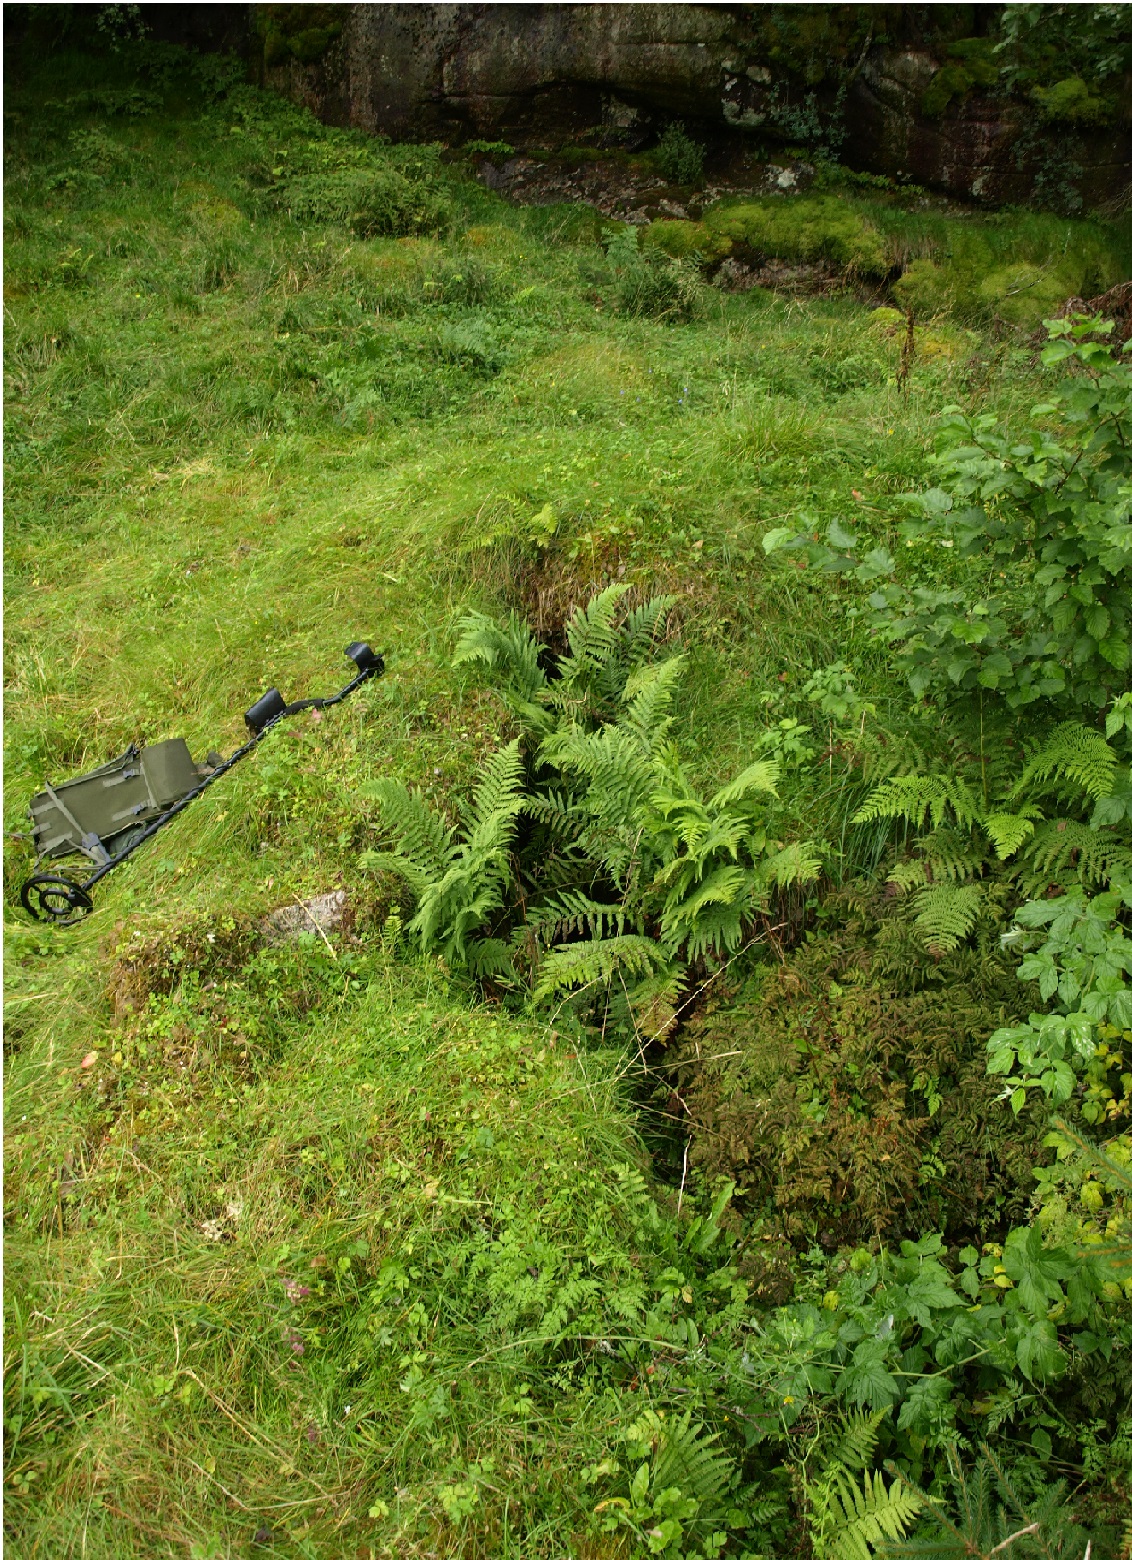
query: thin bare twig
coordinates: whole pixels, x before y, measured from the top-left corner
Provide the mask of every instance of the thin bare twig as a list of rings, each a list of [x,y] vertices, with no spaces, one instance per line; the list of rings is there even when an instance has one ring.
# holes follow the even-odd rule
[[[1035,1521],[1012,1534],[988,1551],[987,1560],[992,1556],[1007,1548],[1019,1538],[1038,1532],[1041,1523]],[[1089,1560],[1091,1545],[1091,1540],[1086,1551],[1085,1560]]]

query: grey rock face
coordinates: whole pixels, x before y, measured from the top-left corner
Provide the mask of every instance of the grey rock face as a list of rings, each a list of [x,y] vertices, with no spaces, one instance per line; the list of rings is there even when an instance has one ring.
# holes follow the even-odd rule
[[[937,120],[923,116],[923,94],[944,61],[913,35],[887,45],[874,44],[870,31],[856,58],[847,48],[812,87],[768,49],[763,21],[771,6],[653,4],[360,4],[347,7],[343,35],[316,64],[289,63],[262,70],[263,82],[307,104],[323,119],[402,139],[507,140],[524,146],[559,145],[585,131],[612,146],[641,147],[669,118],[682,117],[719,145],[759,138],[788,145],[804,142],[819,122],[838,125],[834,154],[854,168],[924,184],[958,196],[996,202],[1027,199],[1058,158],[1073,164],[1076,186],[1087,205],[1111,199],[1132,182],[1132,137],[1120,128],[1075,134],[1037,125],[1025,106],[974,90],[954,101]]]

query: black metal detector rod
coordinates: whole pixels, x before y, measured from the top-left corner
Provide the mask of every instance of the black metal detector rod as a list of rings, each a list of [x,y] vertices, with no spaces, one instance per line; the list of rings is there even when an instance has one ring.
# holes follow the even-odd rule
[[[244,716],[252,735],[248,741],[200,782],[132,838],[126,846],[78,884],[57,875],[35,874],[21,888],[21,902],[32,916],[70,926],[94,909],[90,890],[248,754],[285,718],[306,709],[325,708],[338,704],[368,679],[384,674],[384,659],[363,642],[354,642],[344,652],[360,667],[357,675],[336,694],[285,704],[277,689],[270,689]]]

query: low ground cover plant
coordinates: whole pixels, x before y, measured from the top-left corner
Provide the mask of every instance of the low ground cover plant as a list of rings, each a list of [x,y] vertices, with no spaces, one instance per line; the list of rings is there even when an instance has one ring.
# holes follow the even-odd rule
[[[129,39],[106,61],[59,54],[10,93],[6,220],[6,1542],[21,1555],[822,1555],[847,1560],[932,1549],[1118,1559],[1131,1486],[1128,1287],[1127,710],[1123,560],[1127,370],[1096,323],[1053,325],[1045,361],[989,309],[922,331],[916,358],[850,293],[793,299],[713,289],[701,232],[603,233],[588,210],[512,208],[426,148],[392,147],[331,129],[212,63]],[[359,633],[388,652],[389,674],[346,705],[285,729],[106,884],[94,918],[64,933],[27,924],[12,895],[30,861],[24,807],[34,789],[142,741],[184,734],[195,752],[240,741],[240,713],[267,684],[314,689]],[[909,275],[910,211],[823,193],[805,205],[746,203],[741,243],[824,252],[826,220]],[[956,247],[970,230],[1019,265],[1045,217],[1005,223],[932,211],[915,218]],[[342,886],[351,914],[339,930],[271,941],[267,913]],[[299,59],[316,44],[279,18],[271,48]],[[1118,230],[1080,223],[1065,247],[1121,244]]]

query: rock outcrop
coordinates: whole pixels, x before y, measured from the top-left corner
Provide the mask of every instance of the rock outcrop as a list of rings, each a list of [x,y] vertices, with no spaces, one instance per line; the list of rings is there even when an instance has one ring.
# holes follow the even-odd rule
[[[258,71],[263,82],[307,104],[323,119],[399,138],[507,140],[519,147],[554,146],[586,136],[595,145],[641,147],[672,117],[682,118],[725,160],[730,150],[764,145],[821,148],[853,168],[992,203],[1040,198],[1068,209],[1126,199],[1132,175],[1127,82],[1117,82],[1106,101],[1115,107],[1058,125],[1034,111],[1034,97],[998,91],[998,61],[988,37],[958,38],[957,31],[995,26],[1000,8],[658,4],[380,4],[254,8],[253,31],[262,41]],[[1088,105],[1090,87],[1071,75]],[[317,10],[319,29],[306,25]]]

